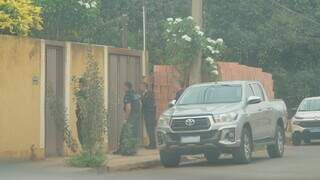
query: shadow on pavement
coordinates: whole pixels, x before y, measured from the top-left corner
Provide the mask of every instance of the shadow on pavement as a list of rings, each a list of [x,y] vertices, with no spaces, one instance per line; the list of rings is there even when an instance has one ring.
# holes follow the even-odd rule
[[[247,164],[239,164],[235,163],[233,159],[230,157],[226,157],[228,158],[223,158],[218,160],[217,162],[211,163],[210,163],[203,158],[196,161],[188,162],[181,163],[179,167],[177,168],[190,167],[205,167],[203,166],[210,167],[215,167],[232,166],[242,166]],[[266,156],[264,157],[253,157],[252,160],[253,161],[249,164],[254,164],[263,162],[271,159]]]

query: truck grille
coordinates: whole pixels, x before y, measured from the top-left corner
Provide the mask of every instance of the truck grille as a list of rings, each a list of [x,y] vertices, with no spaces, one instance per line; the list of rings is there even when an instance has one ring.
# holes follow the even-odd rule
[[[320,127],[320,120],[315,120],[311,121],[301,121],[299,125],[302,127]]]
[[[194,118],[181,118],[177,119],[173,118],[172,120],[171,127],[173,131],[184,131],[201,130],[207,130],[209,129],[211,125],[210,120],[208,117],[198,117]],[[191,121],[192,123],[189,122]]]
[[[200,136],[200,139],[203,140],[212,139],[210,138],[216,139],[218,140],[220,135],[219,131],[215,130],[211,130],[211,131],[200,132],[184,133],[169,133],[167,134],[170,138],[172,141],[176,141],[180,142],[181,141],[181,137],[186,136]]]

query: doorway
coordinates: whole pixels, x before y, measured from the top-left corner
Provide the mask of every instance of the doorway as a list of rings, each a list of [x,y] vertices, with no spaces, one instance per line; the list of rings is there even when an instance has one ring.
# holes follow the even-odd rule
[[[65,97],[64,88],[64,77],[65,73],[64,69],[64,56],[63,47],[47,45],[46,48],[46,55],[45,62],[46,66],[45,81],[46,86],[45,89],[45,147],[45,153],[46,157],[63,156],[64,152],[63,146],[64,140],[63,136],[64,134],[64,129],[62,120],[64,120],[63,117],[61,119],[61,111],[64,111],[64,95]]]

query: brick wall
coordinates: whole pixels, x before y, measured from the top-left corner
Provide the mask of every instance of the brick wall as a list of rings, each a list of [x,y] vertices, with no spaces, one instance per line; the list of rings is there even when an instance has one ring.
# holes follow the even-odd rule
[[[166,110],[170,101],[174,99],[176,92],[179,90],[178,75],[177,71],[171,66],[167,65],[154,65],[154,71],[152,76],[153,80],[152,80],[155,98],[157,109],[157,119],[160,114]],[[219,75],[218,79],[221,81],[236,80],[255,80],[260,81],[263,85],[269,98],[272,99],[274,98],[272,74],[263,72],[261,68],[250,67],[234,62],[218,62],[218,67]]]

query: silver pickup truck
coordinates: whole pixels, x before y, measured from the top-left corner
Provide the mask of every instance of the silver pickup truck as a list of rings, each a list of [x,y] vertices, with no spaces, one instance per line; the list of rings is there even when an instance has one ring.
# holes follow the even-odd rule
[[[255,81],[228,81],[224,82],[219,82],[193,85],[186,89],[177,102],[160,116],[157,132],[158,140],[160,151],[160,157],[162,164],[166,167],[170,167],[179,165],[181,155],[196,154],[204,154],[209,163],[217,160],[222,153],[227,153],[232,154],[237,163],[250,163],[254,146],[261,145],[267,145],[267,152],[271,158],[282,157],[284,152],[284,133],[287,123],[287,111],[285,103],[281,100],[270,101],[266,95],[265,91],[260,83]]]

